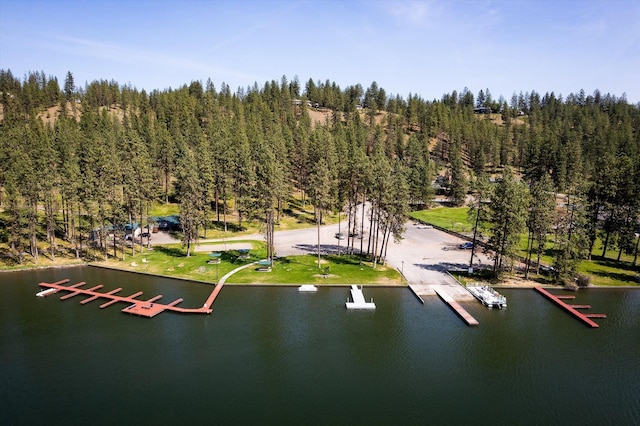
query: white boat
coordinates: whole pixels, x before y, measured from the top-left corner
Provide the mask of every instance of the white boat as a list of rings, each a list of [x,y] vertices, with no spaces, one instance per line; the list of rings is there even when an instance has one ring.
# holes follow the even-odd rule
[[[507,307],[507,302],[506,297],[500,294],[488,285],[477,285],[473,285],[467,286],[468,291],[475,297],[484,305],[489,308],[495,308],[502,309]]]
[[[53,288],[49,288],[36,293],[36,296],[41,297],[45,297],[58,291],[58,289]]]
[[[313,285],[309,284],[304,284],[306,285],[301,285],[298,289],[299,292],[315,292],[317,291],[317,287]]]
[[[376,308],[375,304],[371,298],[371,302],[366,302],[363,293],[362,288],[355,285],[351,285],[351,291],[352,303],[347,298],[346,307],[348,309],[361,309],[372,310]]]

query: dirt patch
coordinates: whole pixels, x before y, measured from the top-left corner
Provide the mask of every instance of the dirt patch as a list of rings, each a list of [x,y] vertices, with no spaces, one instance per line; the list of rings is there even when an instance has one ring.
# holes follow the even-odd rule
[[[309,108],[308,111],[311,121],[312,127],[314,127],[318,124],[324,124],[326,120],[331,120],[332,110],[316,109]]]
[[[508,277],[500,281],[500,283],[495,285],[497,287],[504,287],[527,288],[531,288],[542,285],[535,281],[531,280],[527,280],[522,277]]]
[[[332,278],[337,278],[337,275],[331,274],[316,274],[311,277],[316,278],[321,278],[325,279]]]

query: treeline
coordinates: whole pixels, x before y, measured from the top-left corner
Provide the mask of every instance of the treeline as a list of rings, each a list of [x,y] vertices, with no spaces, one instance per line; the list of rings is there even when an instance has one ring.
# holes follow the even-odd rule
[[[149,93],[101,79],[77,88],[69,71],[61,89],[57,79],[36,71],[19,80],[7,70],[0,70],[2,113],[0,144],[0,182],[5,230],[1,237],[18,261],[27,250],[37,262],[39,242],[46,241],[47,253],[57,254],[56,237],[71,241],[78,256],[88,253],[87,240],[97,228],[97,249],[117,256],[117,239],[109,239],[109,226],[143,220],[152,201],[179,200],[182,231],[187,253],[201,231],[215,221],[226,227],[231,213],[239,228],[248,220],[261,220],[271,228],[287,208],[292,192],[298,191],[304,203],[313,203],[319,224],[325,211],[345,211],[349,224],[349,249],[354,251],[354,237],[365,219],[374,226],[362,249],[382,261],[391,238],[401,238],[408,206],[426,206],[433,199],[436,174],[453,204],[466,204],[470,193],[478,193],[479,182],[502,177],[505,165],[530,196],[542,182],[546,192],[566,194],[573,229],[579,227],[586,236],[587,248],[574,250],[572,259],[589,256],[598,237],[608,246],[631,252],[638,221],[640,177],[640,109],[622,97],[580,92],[563,98],[550,92],[542,96],[534,91],[494,100],[487,88],[475,96],[467,89],[429,101],[411,93],[406,98],[388,93],[374,82],[367,89],[358,84],[342,89],[333,82],[275,80],[232,91],[229,85],[195,81],[182,87]],[[372,212],[363,220],[361,204],[369,200]],[[312,115],[324,112],[322,121],[315,124]],[[476,114],[480,106],[492,114]],[[526,203],[526,210],[531,210],[536,203]],[[509,246],[498,237],[497,245]]]
[[[3,107],[0,160],[5,165],[0,173],[1,203],[5,212],[2,238],[19,263],[26,251],[37,261],[44,240],[48,257],[54,257],[58,251],[56,237],[70,241],[78,257],[98,250],[117,257],[122,239],[110,238],[122,223],[145,222],[151,202],[175,198],[180,204],[181,233],[188,253],[199,234],[215,220],[226,229],[231,213],[238,229],[248,220],[262,220],[271,228],[287,208],[294,190],[300,192],[303,203],[313,204],[319,225],[325,211],[343,211],[349,219],[348,249],[352,251],[363,220],[356,210],[366,200],[372,204],[369,219],[375,228],[363,248],[378,261],[385,255],[389,240],[400,237],[410,203],[427,203],[430,199],[434,168],[430,160],[426,135],[414,134],[407,138],[398,123],[389,130],[387,124],[366,125],[357,113],[344,117],[337,110],[321,123],[313,124],[306,102],[300,102],[296,81],[289,83],[286,78],[232,93],[224,83],[218,91],[210,81],[203,87],[198,81],[177,89],[148,94],[102,81],[94,82],[78,91],[69,72],[64,88],[54,103],[39,95],[26,103],[22,97],[31,92],[30,77],[21,82],[6,71],[0,73]],[[48,86],[39,77],[34,87],[41,91]],[[97,247],[89,248],[90,237]]]

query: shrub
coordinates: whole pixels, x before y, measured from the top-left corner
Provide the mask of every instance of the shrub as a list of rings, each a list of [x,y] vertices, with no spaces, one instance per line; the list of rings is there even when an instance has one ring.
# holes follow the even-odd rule
[[[577,291],[579,287],[578,286],[575,281],[568,278],[566,278],[562,280],[563,286],[565,290],[576,291]]]
[[[583,288],[589,287],[591,283],[591,276],[584,274],[578,274],[575,279],[575,281],[578,287]]]

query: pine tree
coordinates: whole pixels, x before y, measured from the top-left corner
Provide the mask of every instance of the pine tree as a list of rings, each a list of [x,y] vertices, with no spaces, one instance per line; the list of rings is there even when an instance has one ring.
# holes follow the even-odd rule
[[[527,210],[529,206],[529,195],[526,186],[522,183],[517,181],[510,168],[506,167],[501,180],[496,186],[490,205],[490,222],[491,236],[488,240],[494,251],[494,273],[499,274],[503,268],[512,262],[517,252],[520,235],[525,228]]]
[[[473,200],[469,207],[467,215],[467,221],[473,225],[473,234],[472,247],[469,265],[469,270],[473,271],[473,262],[477,247],[477,242],[483,239],[483,232],[486,228],[489,218],[490,209],[489,202],[492,198],[492,188],[486,176],[479,176],[474,183],[474,195]]]
[[[331,207],[332,199],[332,180],[329,170],[329,166],[325,158],[321,157],[312,169],[310,179],[310,192],[315,208],[317,231],[317,245],[318,267],[320,270],[321,264],[320,228],[323,212],[327,210]]]
[[[205,204],[202,198],[201,184],[196,167],[196,162],[193,154],[187,146],[181,146],[180,151],[176,176],[176,190],[179,195],[180,205],[180,223],[182,230],[182,242],[186,249],[186,256],[190,257],[192,245],[198,241],[198,229],[204,220]]]
[[[583,197],[573,194],[569,194],[565,210],[560,213],[557,224],[554,265],[557,280],[561,282],[575,275],[580,261],[586,257],[589,245],[586,232],[587,212],[584,205]]]
[[[540,263],[540,258],[546,246],[547,240],[547,235],[551,232],[554,221],[555,197],[552,184],[548,175],[544,175],[540,181],[533,182],[530,188],[531,201],[527,221],[528,234],[527,251],[527,256],[525,270],[525,278],[528,279],[531,263],[532,255],[534,252],[537,256],[536,264],[539,269]]]
[[[449,195],[451,202],[454,206],[460,206],[465,203],[467,190],[467,179],[465,175],[463,162],[460,151],[460,147],[458,143],[453,143],[451,149],[450,157],[451,167],[451,181],[449,189]]]
[[[69,70],[66,75],[64,86],[64,90],[66,101],[71,102],[72,100],[72,96],[75,91],[75,87],[73,75]]]

